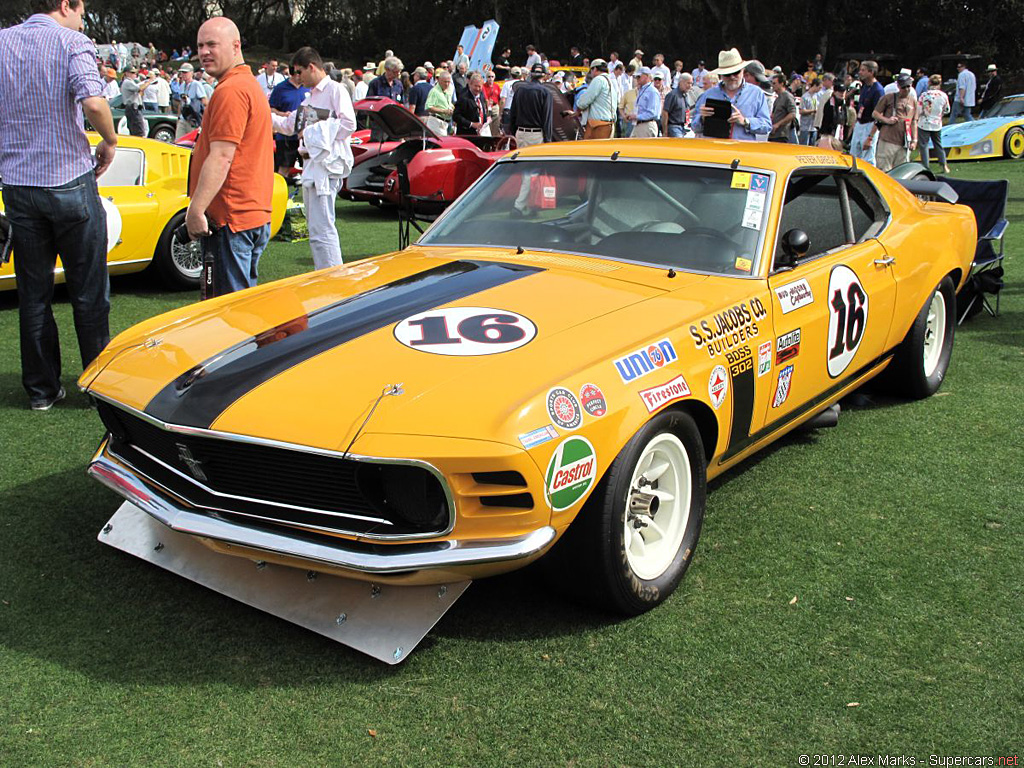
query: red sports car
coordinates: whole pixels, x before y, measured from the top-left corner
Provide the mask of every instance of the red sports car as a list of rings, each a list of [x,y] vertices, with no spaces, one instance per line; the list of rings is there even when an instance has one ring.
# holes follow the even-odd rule
[[[397,165],[404,161],[408,166],[411,195],[430,198],[430,202],[420,200],[419,207],[439,212],[457,197],[499,158],[516,147],[514,138],[506,136],[493,137],[473,136],[440,136],[407,109],[390,99],[382,97],[371,97],[354,103],[359,128],[352,138],[354,166],[340,194],[350,200],[362,200],[377,204],[398,202]]]

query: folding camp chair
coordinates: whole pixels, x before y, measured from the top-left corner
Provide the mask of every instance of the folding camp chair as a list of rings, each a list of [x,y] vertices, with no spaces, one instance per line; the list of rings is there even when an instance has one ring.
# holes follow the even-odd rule
[[[403,160],[397,163],[396,167],[398,182],[399,201],[398,206],[399,228],[399,250],[406,248],[411,243],[411,228],[415,228],[421,235],[425,231],[419,222],[429,222],[434,220],[437,216],[427,216],[417,213],[416,202],[436,202],[439,198],[435,196],[419,196],[410,194],[410,186],[407,162]]]
[[[999,314],[999,293],[1003,286],[1004,235],[1008,224],[1005,214],[1009,185],[1008,180],[984,181],[971,181],[947,177],[938,177],[947,183],[959,194],[959,203],[967,205],[975,212],[979,237],[969,279],[958,297],[959,323],[985,309],[993,318]],[[995,306],[990,301],[988,295],[995,295]]]

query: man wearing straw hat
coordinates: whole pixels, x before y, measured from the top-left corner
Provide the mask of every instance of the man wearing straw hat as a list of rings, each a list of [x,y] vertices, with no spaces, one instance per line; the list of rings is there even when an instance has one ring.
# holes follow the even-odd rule
[[[730,138],[739,140],[756,141],[758,135],[768,134],[773,127],[766,97],[760,88],[745,82],[743,74],[748,61],[743,60],[737,49],[733,48],[719,53],[719,67],[711,72],[719,77],[721,82],[701,95],[695,106],[696,116],[691,123],[691,128],[699,135],[703,135],[703,119],[715,114],[713,109],[705,105],[709,98],[730,101],[732,112],[727,121],[731,125]]]

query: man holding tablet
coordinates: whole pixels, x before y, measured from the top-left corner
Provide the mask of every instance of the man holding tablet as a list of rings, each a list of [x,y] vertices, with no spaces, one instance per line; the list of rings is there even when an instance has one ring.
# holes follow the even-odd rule
[[[720,84],[707,91],[699,98],[695,106],[696,115],[690,126],[698,136],[753,141],[757,141],[757,135],[770,133],[772,125],[766,97],[761,89],[744,82],[743,71],[748,62],[743,60],[736,47],[719,53],[719,67],[712,72],[720,77]]]

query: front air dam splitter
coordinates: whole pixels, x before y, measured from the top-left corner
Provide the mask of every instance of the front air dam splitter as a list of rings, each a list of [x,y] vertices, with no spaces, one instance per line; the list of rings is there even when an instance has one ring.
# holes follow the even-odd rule
[[[218,554],[189,535],[173,530],[126,500],[100,532],[98,540],[239,601],[320,634],[392,665],[402,662],[469,586],[470,580],[431,586],[381,585],[260,561]]]

